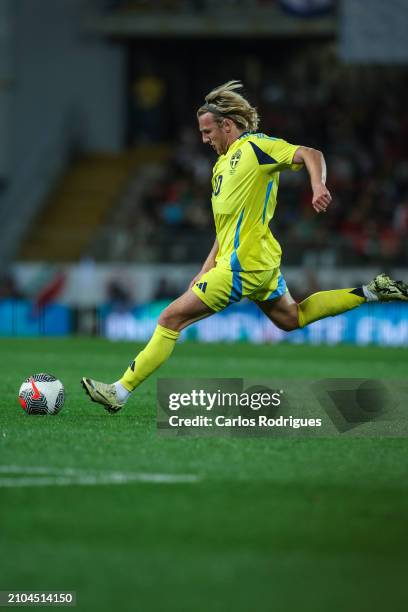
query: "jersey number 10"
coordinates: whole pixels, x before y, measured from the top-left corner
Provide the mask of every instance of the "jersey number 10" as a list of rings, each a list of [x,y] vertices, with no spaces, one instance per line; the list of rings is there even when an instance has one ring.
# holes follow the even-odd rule
[[[220,175],[215,179],[213,191],[213,195],[216,196],[220,193],[221,186],[223,178],[223,175]]]

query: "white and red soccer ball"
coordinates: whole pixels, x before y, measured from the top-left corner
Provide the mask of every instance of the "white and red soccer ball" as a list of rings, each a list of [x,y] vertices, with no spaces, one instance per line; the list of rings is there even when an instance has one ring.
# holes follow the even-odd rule
[[[62,409],[65,399],[65,393],[63,385],[59,379],[49,374],[44,373],[40,373],[28,377],[23,383],[20,388],[18,398],[20,404],[27,414],[34,415],[43,415],[56,414]]]

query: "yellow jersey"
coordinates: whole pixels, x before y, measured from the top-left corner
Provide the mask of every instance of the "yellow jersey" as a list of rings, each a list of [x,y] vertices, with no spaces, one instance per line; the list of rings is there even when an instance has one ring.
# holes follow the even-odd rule
[[[267,136],[261,133],[250,133],[246,132],[231,145],[226,153],[218,158],[213,170],[212,185],[212,205],[219,248],[216,260],[217,265],[234,271],[257,271],[274,269],[280,265],[281,247],[269,229],[269,223],[273,216],[276,206],[280,172],[285,169],[299,170],[303,164],[293,164],[293,157],[298,147],[283,140]]]

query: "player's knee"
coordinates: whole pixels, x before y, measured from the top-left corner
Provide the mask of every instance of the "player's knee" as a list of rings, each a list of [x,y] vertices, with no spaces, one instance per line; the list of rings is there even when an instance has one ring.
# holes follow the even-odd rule
[[[178,323],[177,319],[169,306],[160,314],[160,316],[158,320],[158,324],[165,328],[175,330],[177,331],[177,327]]]

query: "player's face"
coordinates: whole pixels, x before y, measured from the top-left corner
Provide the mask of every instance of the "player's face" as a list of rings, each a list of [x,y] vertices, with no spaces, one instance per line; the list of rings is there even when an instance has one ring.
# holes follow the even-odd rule
[[[224,154],[228,149],[228,136],[222,124],[220,125],[216,120],[213,114],[209,112],[198,117],[199,128],[202,138],[204,144],[208,144],[215,150],[218,155]]]

